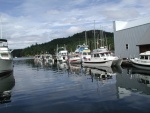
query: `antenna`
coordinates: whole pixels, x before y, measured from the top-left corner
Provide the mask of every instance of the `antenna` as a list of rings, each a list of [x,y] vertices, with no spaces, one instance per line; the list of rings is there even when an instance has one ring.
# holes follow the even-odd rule
[[[0,24],[1,28],[0,27],[1,30],[1,40],[2,38],[2,18],[0,14],[0,22],[1,26]]]

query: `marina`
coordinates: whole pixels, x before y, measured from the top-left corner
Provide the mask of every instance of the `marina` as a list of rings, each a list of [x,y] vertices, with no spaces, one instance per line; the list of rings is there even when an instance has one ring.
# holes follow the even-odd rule
[[[150,101],[150,86],[149,71],[143,71],[143,73],[139,73],[137,68],[131,67],[110,67],[101,69],[85,68],[78,64],[67,65],[66,63],[62,63],[46,64],[44,62],[38,65],[35,63],[33,58],[15,58],[13,62],[14,62],[14,69],[13,73],[0,77],[0,88],[2,92],[9,94],[6,99],[1,98],[0,111],[3,113],[17,112],[26,113],[39,113],[44,112],[59,113],[63,112],[68,113],[97,113],[101,112],[106,113],[115,113],[119,112],[124,113],[130,112],[143,113],[149,113],[150,109],[149,107]]]
[[[142,1],[138,0],[130,1],[120,0],[68,0],[64,1],[58,0],[53,1],[49,0],[42,1],[40,0],[26,0],[1,0],[0,3],[0,82],[0,112],[3,113],[82,113],[150,113],[150,31],[149,1],[147,0]]]

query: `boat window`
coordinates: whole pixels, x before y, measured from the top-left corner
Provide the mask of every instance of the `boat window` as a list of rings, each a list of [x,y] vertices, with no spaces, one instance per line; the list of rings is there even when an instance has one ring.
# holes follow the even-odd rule
[[[0,47],[7,47],[8,45],[8,43],[6,42],[0,42]]]
[[[83,51],[83,55],[86,55],[85,51],[84,53]]]
[[[8,53],[1,53],[1,56],[4,57],[8,57]]]
[[[141,56],[140,59],[144,59],[144,56]]]
[[[88,54],[89,55],[91,55],[90,51]]]
[[[99,54],[94,54],[94,57],[99,57]]]
[[[145,56],[145,59],[148,60],[148,56]]]
[[[104,57],[106,55],[102,53],[101,56]]]

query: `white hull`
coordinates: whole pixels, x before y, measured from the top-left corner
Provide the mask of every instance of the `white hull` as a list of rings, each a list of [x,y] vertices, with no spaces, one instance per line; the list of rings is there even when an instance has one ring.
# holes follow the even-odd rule
[[[111,67],[112,63],[112,61],[110,59],[109,61],[107,60],[105,61],[83,61],[82,65],[85,67],[90,67],[94,68],[103,67],[101,66],[106,67]]]
[[[72,64],[80,64],[81,63],[81,59],[79,58],[75,58],[73,59],[69,59],[69,63]]]
[[[140,69],[150,70],[150,63],[145,63],[139,62],[135,59],[130,59],[130,60],[132,64],[132,66],[133,66]]]
[[[4,60],[6,59],[0,59],[0,65],[1,69],[0,67],[0,73],[7,72],[8,71],[12,71],[13,69],[13,60],[12,59],[8,60],[10,59],[6,60],[8,59]]]

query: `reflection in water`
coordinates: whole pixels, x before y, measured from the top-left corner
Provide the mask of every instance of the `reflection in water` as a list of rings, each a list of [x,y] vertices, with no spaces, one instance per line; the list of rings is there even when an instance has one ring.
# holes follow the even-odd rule
[[[14,86],[15,84],[15,80],[13,74],[13,72],[9,72],[11,73],[7,73],[7,74],[0,77],[0,102],[1,104],[11,102],[10,97],[11,99],[11,90]]]
[[[136,92],[144,94],[146,94],[150,95],[150,76],[147,75],[150,75],[150,71],[141,70],[134,68],[121,69],[123,68],[119,66],[115,67],[102,67],[97,69],[95,68],[87,68],[83,67],[79,64],[69,64],[69,65],[66,63],[57,63],[56,65],[59,72],[60,71],[68,72],[69,75],[75,75],[73,74],[79,75],[83,75],[85,76],[90,75],[93,83],[93,79],[100,81],[104,80],[111,79],[115,76],[117,89],[118,93],[117,97],[120,98],[127,97],[125,96],[129,96],[133,93],[131,92]],[[43,66],[42,68],[48,67],[48,64],[47,66]],[[52,64],[51,66],[54,65],[56,64]],[[44,65],[43,63],[40,65]]]
[[[149,90],[148,82],[143,80],[149,79],[145,75],[137,73],[133,73],[133,70],[129,68],[129,69],[119,67],[98,69],[85,68],[80,65],[68,65],[65,63],[58,64],[56,63],[51,66],[46,66],[43,64],[36,65],[34,61],[27,60],[29,62],[21,61],[15,62],[14,68],[16,84],[13,90],[13,97],[11,97],[14,101],[6,108],[1,105],[1,112],[3,113],[16,112],[16,108],[19,113],[39,113],[43,112],[56,113],[99,113],[97,112],[106,113],[128,113],[132,112],[137,113],[148,113],[150,110],[149,106],[150,100],[150,95],[145,96],[146,93],[147,95]],[[113,76],[110,78],[100,78],[100,75],[109,73]]]
[[[57,62],[57,68],[61,70],[67,70],[68,68],[68,67],[67,63],[63,63]]]
[[[70,73],[73,74],[77,74],[78,75],[82,74],[82,70],[80,69],[82,69],[81,64],[69,64]]]
[[[49,67],[53,65],[53,62],[49,61],[48,62],[46,61],[42,61],[38,60],[38,61],[35,60],[34,62],[35,66],[40,67]]]
[[[134,68],[130,68],[132,69],[124,69],[122,74],[121,74],[117,76],[116,77],[116,84],[118,91],[118,98],[122,98],[128,96],[130,96],[132,92],[137,93],[150,95],[150,77],[147,72],[145,73],[144,74],[144,70],[140,70],[140,72],[138,68],[137,70]]]

